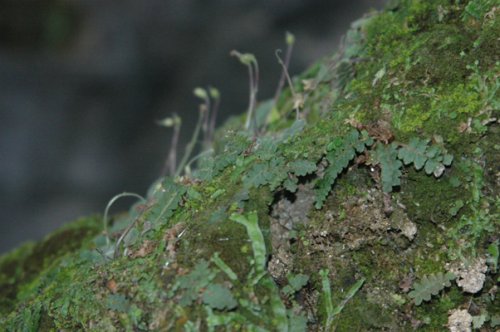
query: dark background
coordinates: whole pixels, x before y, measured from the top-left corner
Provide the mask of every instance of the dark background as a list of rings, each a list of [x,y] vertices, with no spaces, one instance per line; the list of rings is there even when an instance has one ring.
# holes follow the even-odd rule
[[[142,194],[159,175],[169,146],[170,131],[154,123],[176,111],[184,120],[181,142],[187,142],[197,115],[197,101],[192,95],[193,87],[212,85],[220,88],[222,101],[219,124],[231,115],[245,112],[248,99],[248,82],[246,69],[228,54],[233,49],[256,54],[261,70],[259,100],[272,98],[281,70],[274,56],[274,49],[284,48],[284,33],[289,30],[297,36],[290,69],[292,75],[305,69],[314,61],[333,52],[349,24],[371,8],[381,8],[384,0],[335,1],[265,0],[140,0],[105,1],[101,0],[0,0],[0,253],[28,240],[36,240],[63,224],[80,216],[102,212],[108,200],[117,193],[130,191]],[[125,199],[115,209],[125,208],[131,203]]]

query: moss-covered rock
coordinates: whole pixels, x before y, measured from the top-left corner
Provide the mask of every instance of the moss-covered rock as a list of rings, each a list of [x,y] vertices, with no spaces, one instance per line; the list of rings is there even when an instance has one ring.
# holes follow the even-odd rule
[[[500,221],[499,134],[499,8],[494,0],[438,1],[392,0],[384,12],[370,14],[354,23],[339,52],[317,63],[293,81],[294,89],[286,89],[276,102],[261,103],[256,110],[258,130],[248,132],[242,129],[243,117],[231,121],[216,134],[215,155],[199,159],[197,170],[188,176],[161,179],[152,186],[145,200],[132,206],[128,214],[116,217],[108,230],[98,218],[83,219],[65,227],[36,244],[27,244],[0,258],[0,326],[7,331],[93,330],[162,331],[236,330],[253,331],[301,331],[306,330],[341,331],[408,330],[437,331],[463,324],[475,328],[500,326],[500,301],[497,294]],[[305,99],[298,119],[294,110],[299,96]]]

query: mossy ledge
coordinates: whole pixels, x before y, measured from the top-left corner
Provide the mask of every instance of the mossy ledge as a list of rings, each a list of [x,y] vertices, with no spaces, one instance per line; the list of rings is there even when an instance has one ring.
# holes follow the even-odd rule
[[[321,60],[293,81],[295,92],[285,89],[276,103],[261,103],[256,110],[259,136],[243,131],[243,117],[231,120],[215,134],[215,155],[201,159],[197,170],[189,176],[161,179],[152,186],[145,201],[133,205],[128,214],[115,217],[107,233],[98,217],[77,220],[36,244],[26,244],[0,258],[0,331],[61,331],[65,330],[118,331],[377,331],[494,329],[500,325],[499,272],[498,264],[500,187],[499,62],[500,9],[494,0],[455,1],[391,1],[384,11],[371,13],[353,24],[339,53]],[[298,120],[294,111],[296,93],[305,98]],[[133,226],[115,249],[119,238],[132,222]]]

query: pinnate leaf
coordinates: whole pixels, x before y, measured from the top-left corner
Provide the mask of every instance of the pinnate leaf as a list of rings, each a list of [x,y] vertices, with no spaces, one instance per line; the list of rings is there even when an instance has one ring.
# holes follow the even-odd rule
[[[396,158],[398,158],[397,144],[385,145],[379,144],[376,149],[373,156],[377,163],[380,164],[381,170],[381,174],[382,188],[384,192],[391,192],[394,186],[399,186],[400,184],[402,162]]]
[[[316,168],[316,163],[306,160],[296,160],[288,164],[289,165],[290,171],[293,173],[297,176],[304,176],[313,172],[316,171],[317,167]]]
[[[315,208],[320,209],[323,205],[329,193],[334,182],[339,175],[349,164],[355,157],[359,153],[363,152],[366,148],[366,146],[373,144],[373,139],[369,137],[367,133],[363,131],[361,137],[358,130],[352,129],[344,138],[338,137],[330,142],[327,147],[328,152],[326,155],[329,165],[325,170],[324,177],[318,181],[317,186]]]
[[[203,302],[208,305],[214,309],[223,310],[231,310],[237,306],[237,302],[234,298],[229,289],[222,285],[218,284],[210,284],[206,289],[203,294]]]
[[[450,281],[455,280],[455,275],[450,272],[445,274],[441,273],[433,274],[428,276],[424,276],[421,281],[414,284],[414,290],[407,294],[414,300],[416,305],[420,305],[424,301],[429,301],[433,295],[437,295],[440,291],[446,287],[452,286]]]

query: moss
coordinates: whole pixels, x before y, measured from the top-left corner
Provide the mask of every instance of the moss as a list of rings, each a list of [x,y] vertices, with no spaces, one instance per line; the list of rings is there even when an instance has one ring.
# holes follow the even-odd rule
[[[337,331],[350,331],[391,330],[400,330],[408,327],[408,324],[401,325],[396,322],[398,318],[390,309],[384,308],[379,304],[369,302],[365,297],[361,295],[348,304],[344,309],[341,315],[335,325]]]
[[[101,220],[95,217],[81,219],[70,224],[48,236],[42,241],[36,244],[28,243],[8,254],[4,256],[0,259],[0,289],[2,290],[0,312],[5,313],[9,312],[17,301],[21,300],[28,296],[37,287],[33,286],[38,283],[37,277],[53,266],[57,265],[62,257],[71,253],[81,248],[91,239],[95,236],[100,229],[101,225]]]
[[[453,309],[456,309],[458,303],[463,303],[464,297],[463,293],[455,285],[449,289],[447,289],[437,298],[417,308],[416,313],[416,318],[421,322],[422,326],[419,330],[426,331],[431,331],[442,330],[447,323],[448,312]]]
[[[216,134],[214,162],[218,169],[201,180],[188,177],[165,183],[185,194],[170,193],[178,202],[167,217],[152,225],[149,217],[158,204],[153,189],[145,206],[137,205],[112,227],[118,236],[132,222],[134,237],[116,251],[105,243],[99,218],[86,219],[61,229],[39,243],[26,245],[0,258],[0,323],[12,330],[86,329],[91,330],[200,330],[282,329],[287,320],[297,322],[308,316],[308,329],[321,329],[329,313],[319,295],[323,290],[319,271],[328,267],[333,305],[343,307],[332,321],[337,331],[409,330],[420,324],[420,330],[442,330],[449,311],[470,302],[455,284],[417,307],[408,295],[413,279],[445,271],[446,262],[484,255],[500,229],[498,188],[498,124],[487,120],[498,115],[498,61],[497,50],[498,20],[489,0],[474,0],[466,2],[401,0],[385,11],[361,19],[348,34],[345,52],[318,62],[293,82],[297,91],[307,95],[303,111],[305,127],[277,145],[269,158],[259,155],[259,145],[272,143],[253,139],[247,134],[238,134],[245,116],[235,117]],[[401,147],[416,137],[430,140],[433,145],[454,155],[452,168],[445,168],[438,178],[410,165],[401,168],[401,185],[383,194],[380,167],[369,148],[350,160],[346,168],[338,175],[323,208],[301,211],[300,218],[286,208],[303,199],[301,192],[287,193],[282,181],[297,181],[298,189],[310,196],[324,174],[329,143],[355,128],[367,130],[379,146],[386,139]],[[257,210],[259,232],[263,234],[267,255],[286,277],[273,279],[268,273],[256,277],[256,259],[246,227],[228,218],[233,213],[244,215]],[[292,92],[285,89],[266,122],[267,136],[278,137],[294,123]],[[257,163],[262,165],[279,156],[279,169],[272,176],[284,176],[277,188],[271,190],[272,178],[252,187],[244,179]],[[498,300],[491,300],[488,292],[498,275],[488,275],[486,287],[473,298],[480,310],[497,313]],[[309,276],[309,283],[292,296],[278,293],[288,282],[286,273],[301,273]],[[221,309],[228,299],[205,299],[206,288],[215,285],[226,288],[238,305],[230,310]],[[300,175],[287,171],[288,164],[299,159],[317,165],[314,172]],[[347,289],[364,277],[363,287],[345,302]],[[276,236],[283,236],[279,247],[273,247]],[[313,88],[306,88],[301,79],[311,80]],[[279,217],[273,214],[279,204],[283,204]],[[293,227],[279,223],[291,219]]]

